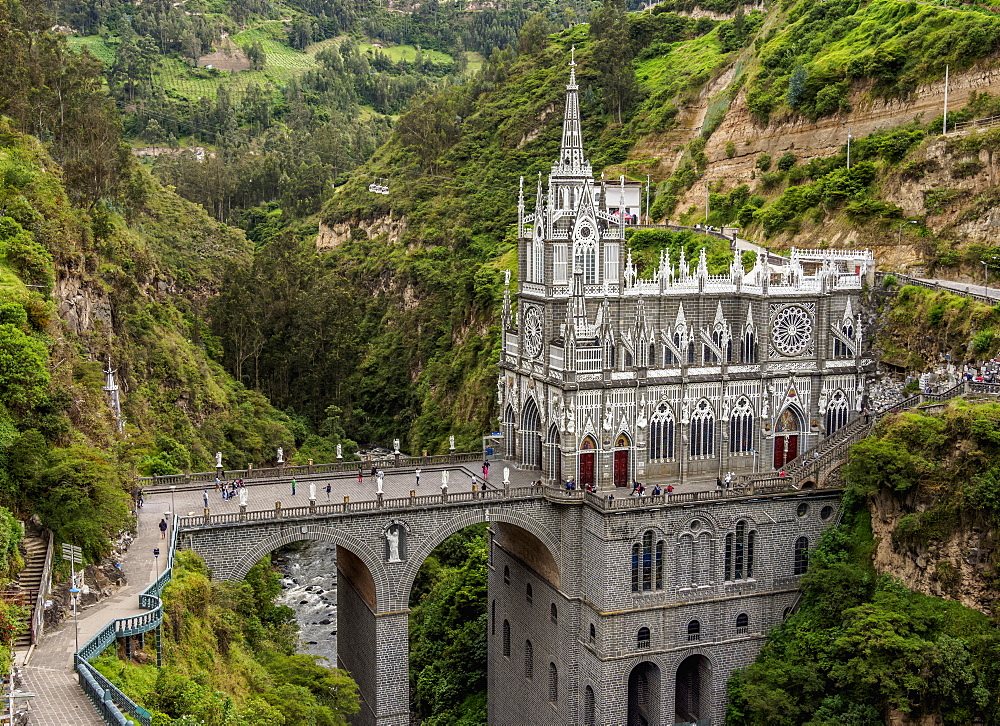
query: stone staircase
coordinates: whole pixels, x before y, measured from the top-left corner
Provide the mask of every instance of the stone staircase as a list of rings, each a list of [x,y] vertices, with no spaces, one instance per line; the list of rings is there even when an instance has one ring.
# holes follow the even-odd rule
[[[42,537],[27,537],[23,540],[25,565],[16,578],[21,595],[22,605],[29,613],[33,612],[41,587],[47,548],[47,541]],[[19,633],[15,643],[15,648],[26,648],[30,646],[32,639],[31,628],[27,627]]]

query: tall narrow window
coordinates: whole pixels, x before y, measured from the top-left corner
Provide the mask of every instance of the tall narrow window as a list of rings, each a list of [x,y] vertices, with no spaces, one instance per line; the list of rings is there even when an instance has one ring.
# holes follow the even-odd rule
[[[664,345],[663,364],[665,366],[669,366],[676,365],[679,361],[676,359],[672,350],[669,346]]]
[[[746,559],[746,577],[749,579],[754,577],[754,564],[756,531],[750,531],[747,536]]]
[[[633,592],[638,592],[640,588],[639,566],[639,562],[641,554],[641,547],[638,542],[633,544],[632,548],[631,563],[631,588]]]
[[[559,693],[558,688],[558,674],[557,669],[554,663],[550,663],[549,668],[549,702],[555,704],[558,702],[558,697]]]
[[[758,362],[758,347],[756,337],[754,333],[751,329],[747,329],[744,334],[743,340],[742,359],[743,363],[754,363]]]
[[[690,429],[690,456],[710,456],[714,454],[714,414],[706,401],[702,400],[697,405],[694,413],[691,418]]]
[[[589,639],[592,644],[596,641],[596,628],[592,622],[589,627]]]
[[[675,423],[672,413],[666,404],[660,403],[657,408],[650,422],[649,457],[650,461],[669,460],[675,457]]]
[[[642,579],[642,589],[645,591],[652,589],[652,550],[653,532],[651,530],[644,532],[643,541]]]
[[[845,396],[843,392],[838,390],[833,395],[827,406],[826,417],[826,434],[830,435],[847,424],[849,417],[849,407]]]
[[[730,533],[725,536],[724,555],[724,579],[730,582],[733,578],[733,554],[734,535]]]
[[[509,658],[510,654],[511,634],[509,621],[505,619],[503,623],[502,643],[503,653],[504,656]]]
[[[533,678],[533,646],[530,640],[525,640],[524,659],[524,676],[529,680]]]
[[[568,282],[567,261],[567,244],[556,244],[552,246],[553,258],[553,284],[564,284]]]
[[[529,583],[527,583],[525,593],[526,591],[526,601],[529,605],[533,603],[533,594],[532,585]]]
[[[510,585],[510,570],[509,566],[504,565],[503,580],[506,585]]]
[[[793,575],[802,575],[807,571],[808,565],[808,539],[805,537],[800,537],[795,541],[793,571]]]
[[[745,548],[746,522],[742,520],[737,523],[735,531],[735,538],[734,579],[739,580],[744,579]]]
[[[688,344],[688,349],[687,360],[688,364],[695,364],[695,344],[692,340]]]
[[[585,687],[584,698],[584,726],[595,726],[596,721],[595,704],[595,696],[592,687],[588,685]]]
[[[619,248],[618,244],[610,243],[604,243],[604,257],[605,281],[610,284],[614,284],[618,282],[619,274]]]
[[[648,348],[648,367],[656,367],[656,345],[651,343]]]
[[[746,613],[740,613],[737,617],[735,622],[736,634],[744,634],[748,632],[749,618]]]
[[[543,243],[540,240],[535,242],[534,247],[533,276],[534,274],[533,280],[538,283],[544,283],[544,264],[545,248]]]
[[[663,556],[664,544],[662,540],[659,540],[656,545],[655,574],[655,587],[658,591],[663,588]]]
[[[550,606],[550,619],[552,623],[558,623],[558,614],[557,607],[554,602]]]
[[[730,416],[730,453],[750,453],[754,448],[753,443],[753,413],[747,398],[740,398]]]

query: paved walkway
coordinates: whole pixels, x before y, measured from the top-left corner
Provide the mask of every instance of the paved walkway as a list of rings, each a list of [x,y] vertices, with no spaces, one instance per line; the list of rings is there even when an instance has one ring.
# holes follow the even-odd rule
[[[995,300],[1000,299],[1000,282],[987,286],[980,285],[969,283],[964,283],[947,280],[926,278],[914,278],[923,282],[958,292],[979,295]]]

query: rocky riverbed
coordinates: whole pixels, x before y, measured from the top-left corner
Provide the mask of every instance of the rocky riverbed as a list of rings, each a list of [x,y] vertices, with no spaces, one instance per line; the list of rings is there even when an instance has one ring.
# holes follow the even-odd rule
[[[333,667],[337,662],[336,636],[337,632],[336,546],[322,542],[304,542],[277,552],[272,560],[282,573],[282,593],[275,601],[294,610],[299,630],[300,652],[322,657]]]

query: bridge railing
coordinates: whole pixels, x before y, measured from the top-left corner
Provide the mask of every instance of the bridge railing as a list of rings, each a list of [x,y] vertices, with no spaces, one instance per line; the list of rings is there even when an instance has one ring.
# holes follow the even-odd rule
[[[83,645],[74,655],[74,661],[80,685],[105,723],[118,726],[151,726],[151,714],[133,701],[89,663],[118,639],[151,631],[163,622],[163,610],[160,595],[172,576],[172,567],[177,541],[178,518],[174,517],[172,532],[166,559],[166,570],[138,596],[139,607],[148,611],[137,615],[113,620]]]
[[[875,278],[877,281],[889,276],[895,277],[901,285],[908,285],[945,292],[959,296],[964,297],[988,304],[993,305],[998,302],[998,297],[950,287],[939,283],[923,280],[900,273],[880,271],[875,273]]]
[[[223,473],[228,480],[241,478],[247,481],[285,479],[322,474],[354,474],[360,469],[374,465],[384,468],[402,469],[481,461],[483,457],[482,452],[464,452],[460,453],[414,457],[404,455],[373,461],[344,461],[320,464],[240,469],[224,469]],[[147,488],[213,483],[218,475],[218,471],[138,477],[141,486]]]
[[[311,506],[241,511],[234,513],[214,514],[198,515],[179,517],[177,527],[182,528],[281,520],[306,517],[340,515],[385,510],[396,510],[481,501],[506,501],[543,496],[546,492],[543,487],[525,486],[524,487],[488,488],[475,491],[447,492],[425,495],[388,498],[379,495],[373,500],[352,501]]]

